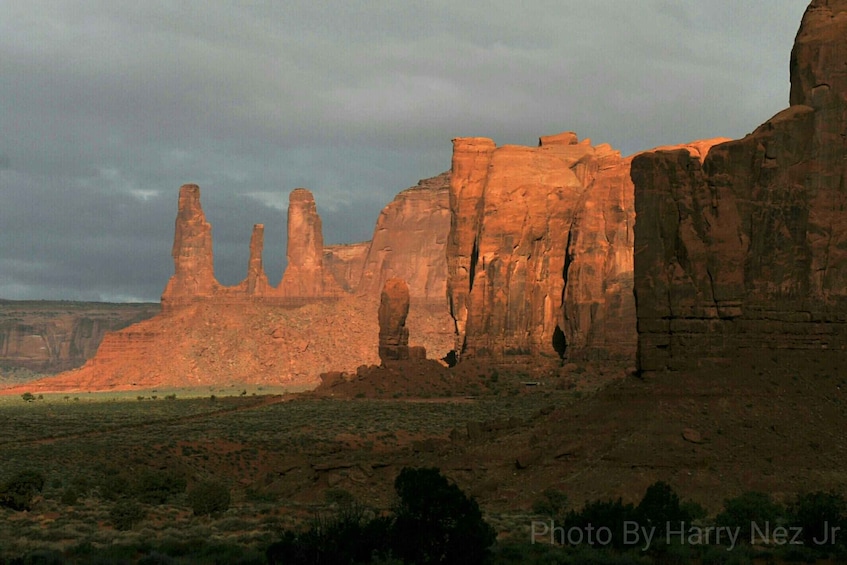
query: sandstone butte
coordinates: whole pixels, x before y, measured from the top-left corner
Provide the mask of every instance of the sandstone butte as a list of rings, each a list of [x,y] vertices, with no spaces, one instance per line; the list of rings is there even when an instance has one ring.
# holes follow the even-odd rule
[[[581,141],[571,132],[540,138],[538,147],[497,146],[487,138],[455,138],[450,193],[453,216],[448,242],[448,294],[450,309],[456,325],[456,350],[460,357],[528,355],[553,357],[633,355],[636,341],[632,268],[634,210],[628,160],[607,145],[592,146],[588,140]]]
[[[727,361],[763,349],[802,352],[843,351],[847,342],[847,62],[847,0],[813,0],[804,14],[790,58],[790,105],[742,139],[716,145],[706,155],[683,150],[651,152],[636,157],[632,164],[637,220],[635,228],[635,289],[639,335],[637,363],[642,371],[689,368]]]

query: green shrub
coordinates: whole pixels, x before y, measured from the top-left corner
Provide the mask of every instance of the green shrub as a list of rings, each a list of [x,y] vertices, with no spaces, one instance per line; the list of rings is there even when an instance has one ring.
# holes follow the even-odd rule
[[[78,492],[72,487],[67,487],[63,492],[60,500],[62,504],[70,506],[77,504],[79,497]]]
[[[555,521],[559,522],[563,521],[569,505],[567,494],[552,488],[547,488],[542,493],[542,497],[533,503],[532,509],[535,514],[546,516],[551,518]]]
[[[192,488],[188,495],[188,499],[195,515],[201,516],[219,514],[226,511],[229,507],[231,500],[230,490],[227,486],[221,483],[213,481],[209,481],[199,483]]]
[[[45,482],[44,475],[35,471],[27,470],[19,473],[0,487],[0,506],[6,507],[17,511],[30,510],[37,495],[42,492]]]
[[[133,500],[124,499],[117,502],[112,508],[109,515],[110,520],[116,529],[123,531],[132,529],[136,524],[145,518],[146,514],[141,506]]]
[[[847,504],[841,494],[818,492],[799,495],[794,503],[789,508],[788,517],[790,526],[802,528],[801,536],[805,545],[820,550],[830,550],[834,545],[839,543],[844,544],[844,532],[847,532]],[[837,528],[835,537],[833,540],[833,528]]]
[[[415,563],[452,562],[468,565],[485,562],[496,537],[492,527],[484,521],[477,502],[469,497],[456,485],[447,481],[437,468],[403,468],[395,480],[395,490],[399,498],[395,511],[395,521],[393,531],[393,549],[396,556]]]
[[[115,470],[109,470],[99,485],[100,496],[104,499],[114,501],[128,496],[130,492],[130,485],[127,478]]]
[[[150,470],[148,469],[141,472],[136,481],[133,490],[138,500],[143,503],[150,504],[164,504],[172,496],[184,492],[186,488],[186,482],[185,478],[176,473],[166,470]]]
[[[720,527],[727,527],[732,529],[739,528],[740,538],[749,542],[753,533],[752,528],[754,524],[763,532],[765,525],[769,523],[771,531],[775,526],[784,524],[785,518],[785,510],[768,495],[760,492],[750,491],[735,498],[726,500],[723,511],[716,516],[716,525]]]

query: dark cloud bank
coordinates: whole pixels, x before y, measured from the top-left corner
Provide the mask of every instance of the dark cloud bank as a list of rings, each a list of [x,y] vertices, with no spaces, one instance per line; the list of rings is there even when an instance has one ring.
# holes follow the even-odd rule
[[[788,56],[805,4],[796,0],[681,2],[657,0],[579,2],[575,1],[493,2],[484,10],[455,2],[429,2],[413,7],[401,2],[275,2],[263,7],[238,7],[226,2],[180,2],[173,5],[109,1],[97,2],[16,2],[6,6],[0,33],[0,298],[155,301],[172,271],[170,253],[178,187],[187,181],[201,184],[204,208],[213,226],[217,277],[228,285],[244,278],[252,223],[266,223],[266,262],[271,280],[278,280],[284,264],[287,193],[300,185],[315,192],[328,243],[368,240],[379,210],[400,190],[449,168],[453,136],[492,136],[497,143],[535,144],[539,135],[571,130],[629,153],[655,146],[717,136],[741,137],[788,104]]]

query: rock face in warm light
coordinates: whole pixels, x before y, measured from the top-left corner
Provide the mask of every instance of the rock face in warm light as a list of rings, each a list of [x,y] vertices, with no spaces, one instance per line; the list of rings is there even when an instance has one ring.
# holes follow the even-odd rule
[[[176,302],[210,297],[221,287],[214,276],[211,225],[207,222],[200,203],[200,188],[194,184],[185,184],[180,189],[172,255],[174,262],[174,274],[169,280],[162,296],[162,307],[167,307]]]
[[[290,192],[288,214],[287,264],[278,292],[283,296],[292,297],[318,297],[340,294],[341,290],[336,284],[334,278],[323,267],[323,259],[324,251],[321,219],[317,212],[316,203],[311,192],[301,187]]]
[[[338,286],[346,292],[354,292],[358,287],[362,276],[363,266],[371,245],[371,241],[342,245],[324,246],[323,266],[332,276]]]
[[[792,53],[790,106],[741,140],[716,145],[705,157],[683,150],[646,153],[635,158],[632,168],[637,212],[635,270],[639,338],[638,363],[640,369],[687,368],[718,360],[732,360],[752,348],[804,349],[843,348],[847,345],[847,229],[844,212],[847,199],[847,0],[814,0],[806,10]]]
[[[447,272],[446,243],[450,228],[449,189],[451,175],[447,172],[435,177],[419,181],[418,185],[400,193],[382,210],[376,224],[372,241],[364,263],[359,292],[376,296],[390,278],[400,278],[408,283],[411,298],[416,301],[438,304],[445,313]]]
[[[501,357],[524,354],[571,357],[633,355],[635,347],[635,317],[632,293],[632,264],[634,211],[628,161],[607,145],[593,146],[569,132],[541,138],[538,147],[506,146],[497,148],[492,140],[484,138],[455,139],[450,191],[451,227],[447,244],[449,305],[457,330],[456,348],[460,355]]]
[[[377,316],[379,292],[358,290],[367,256],[380,257],[399,271],[412,273],[417,268],[443,273],[431,255],[403,257],[409,247],[388,248],[381,242],[383,253],[372,252],[371,243],[324,247],[320,221],[312,194],[302,188],[294,191],[290,197],[288,265],[279,288],[270,287],[263,267],[264,225],[254,225],[245,280],[231,288],[218,284],[213,275],[211,229],[200,206],[199,188],[188,184],[180,190],[173,251],[175,271],[164,292],[161,315],[105,336],[97,354],[80,369],[26,385],[30,391],[115,390],[222,385],[227,383],[308,386],[316,384],[321,373],[336,370],[352,372],[359,366],[379,363],[379,328]],[[427,291],[445,284],[431,274],[421,278],[429,283],[420,285],[422,300],[410,305],[408,286],[406,293],[406,310],[422,347],[408,347],[408,342],[393,344],[395,357],[423,359],[426,346],[444,355],[452,345],[452,326],[443,297],[437,308],[426,300]],[[424,251],[425,242],[445,240],[448,224],[427,221],[439,216],[422,205],[404,204],[375,230],[387,241],[417,238]],[[431,189],[423,180],[420,187],[406,192],[396,202],[432,202],[435,207],[439,199],[423,194]],[[383,275],[375,272],[368,280],[383,280]],[[25,339],[27,356],[34,347]],[[412,225],[418,226],[413,234],[404,231]]]

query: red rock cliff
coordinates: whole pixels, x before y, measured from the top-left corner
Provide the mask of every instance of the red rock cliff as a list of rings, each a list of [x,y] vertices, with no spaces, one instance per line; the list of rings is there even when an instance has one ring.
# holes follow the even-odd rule
[[[847,347],[847,225],[843,214],[847,200],[847,0],[815,0],[807,7],[792,52],[790,106],[743,139],[713,146],[703,161],[684,150],[646,153],[635,158],[632,168],[637,213],[635,267],[639,338],[638,363],[641,370],[693,367],[713,359],[733,359],[750,348],[813,349]]]
[[[444,173],[436,177],[419,181],[418,185],[400,193],[381,212],[376,224],[372,241],[364,263],[359,292],[377,296],[389,278],[404,279],[409,286],[411,299],[439,304],[446,314],[446,286],[447,274],[446,243],[450,228],[449,191],[450,173]]]
[[[447,294],[457,333],[456,349],[463,355],[490,355],[496,357],[527,354],[582,356],[633,355],[635,343],[635,320],[632,296],[633,203],[628,161],[607,145],[591,146],[587,140],[579,143],[573,132],[540,138],[539,147],[497,146],[487,138],[460,138],[455,140],[450,191],[451,227],[447,245],[448,271]]]

